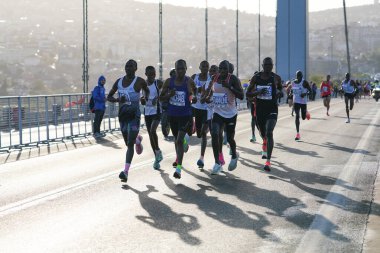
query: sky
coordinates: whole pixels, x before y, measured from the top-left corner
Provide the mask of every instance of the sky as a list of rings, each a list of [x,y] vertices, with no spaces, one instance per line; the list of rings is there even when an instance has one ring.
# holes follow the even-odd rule
[[[340,8],[344,5],[342,0],[309,0],[309,11],[313,12],[323,10],[336,8]],[[181,6],[205,7],[206,0],[162,0],[163,4],[169,4]],[[261,0],[260,3],[261,4],[260,9],[262,14],[270,16],[275,16],[276,12],[276,4],[277,0]],[[259,0],[239,0],[239,9],[246,12],[251,13],[258,13],[258,6]],[[208,7],[220,8],[225,7],[229,9],[236,9],[236,0],[208,0]],[[372,4],[374,3],[374,0],[346,0],[346,7],[354,6]],[[158,3],[160,0],[135,0],[137,1],[154,3]]]

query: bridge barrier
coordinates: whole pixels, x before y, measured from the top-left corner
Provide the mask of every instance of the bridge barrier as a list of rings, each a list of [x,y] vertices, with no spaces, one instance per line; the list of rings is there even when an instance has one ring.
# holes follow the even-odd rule
[[[29,96],[12,96],[0,97],[0,151],[14,149],[20,149],[24,147],[35,146],[57,142],[72,138],[85,137],[92,134],[92,127],[94,118],[94,114],[90,112],[88,104],[90,99],[90,93],[80,93],[76,94],[63,94],[51,95]],[[101,132],[108,132],[119,131],[118,115],[119,103],[111,103],[107,102],[104,117],[101,126]],[[247,109],[246,100],[241,100],[237,105],[239,110]],[[144,127],[144,118],[142,115],[141,126]],[[143,113],[143,106],[141,110]]]

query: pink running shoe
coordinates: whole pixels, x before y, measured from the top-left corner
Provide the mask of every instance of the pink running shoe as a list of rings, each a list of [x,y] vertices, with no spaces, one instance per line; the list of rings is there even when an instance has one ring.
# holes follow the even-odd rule
[[[222,166],[223,164],[224,166],[225,162],[224,158],[223,153],[219,153],[219,161]]]
[[[296,141],[300,140],[300,135],[301,134],[297,133],[295,139]]]
[[[137,154],[140,155],[143,151],[143,146],[141,142],[142,142],[143,137],[140,135],[138,135],[136,139],[136,143],[135,148]]]

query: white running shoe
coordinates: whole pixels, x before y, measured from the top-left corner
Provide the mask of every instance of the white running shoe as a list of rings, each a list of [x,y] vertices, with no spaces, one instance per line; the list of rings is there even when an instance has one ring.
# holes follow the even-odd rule
[[[218,164],[215,164],[212,170],[211,175],[215,175],[219,174],[222,170],[222,165]]]
[[[346,123],[350,123],[350,120],[349,117],[346,121]]]
[[[236,153],[236,158],[234,159],[231,158],[231,160],[228,167],[228,170],[231,171],[235,170],[237,167],[237,162],[239,157],[239,153]]]

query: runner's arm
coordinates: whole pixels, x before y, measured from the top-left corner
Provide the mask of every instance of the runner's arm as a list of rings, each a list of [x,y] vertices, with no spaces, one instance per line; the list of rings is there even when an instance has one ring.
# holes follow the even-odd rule
[[[282,92],[282,90],[281,77],[279,75],[275,74],[274,79],[277,90],[276,94],[277,96],[277,98],[281,96]]]
[[[189,97],[191,98],[191,102],[194,103],[198,102],[197,101],[197,97],[192,95],[196,94],[196,86],[194,80],[190,78],[188,82],[188,89]]]
[[[261,92],[256,90],[257,83],[256,82],[256,78],[254,75],[251,79],[249,86],[247,87],[246,96],[248,98],[252,99],[254,97],[258,96]]]
[[[244,93],[240,80],[236,76],[232,75],[232,82],[230,88],[231,92],[239,99],[242,100],[244,99]]]
[[[163,102],[167,102],[170,98],[172,96],[173,96],[171,91],[169,91],[170,78],[168,78],[164,83],[162,87],[162,88],[159,99]]]
[[[118,88],[118,86],[119,78],[113,85],[109,93],[108,94],[107,99],[108,101],[113,103],[118,102],[120,102],[120,99],[118,98],[114,98],[113,95],[117,92]]]

